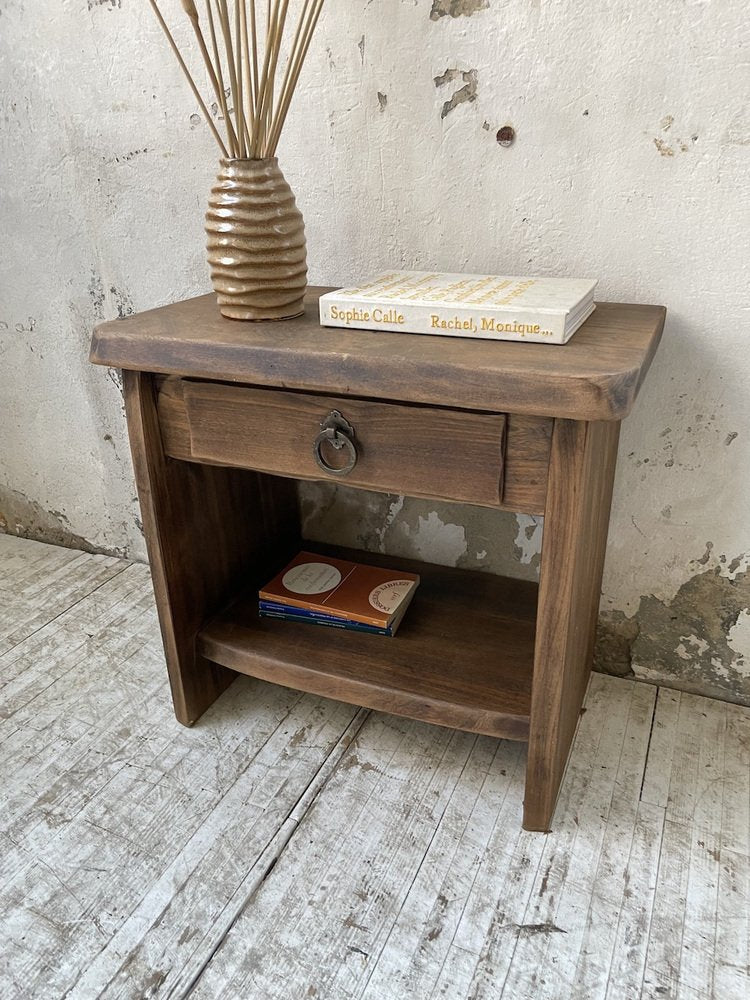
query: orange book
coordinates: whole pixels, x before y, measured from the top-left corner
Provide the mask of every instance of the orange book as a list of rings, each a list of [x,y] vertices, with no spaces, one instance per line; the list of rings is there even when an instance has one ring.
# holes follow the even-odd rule
[[[378,627],[395,629],[407,608],[419,583],[419,575],[382,568],[302,551],[258,593],[261,600],[308,610],[335,617]]]

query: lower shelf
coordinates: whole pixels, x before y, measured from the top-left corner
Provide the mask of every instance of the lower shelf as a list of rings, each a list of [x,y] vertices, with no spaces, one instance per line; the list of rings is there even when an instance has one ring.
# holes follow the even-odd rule
[[[386,638],[305,624],[258,618],[256,587],[247,591],[203,627],[198,637],[198,650],[204,657],[236,671],[300,690],[416,719],[498,737],[522,740],[528,739],[535,632],[537,588],[533,583],[360,552],[327,548],[325,552],[420,573],[422,581],[396,637]]]

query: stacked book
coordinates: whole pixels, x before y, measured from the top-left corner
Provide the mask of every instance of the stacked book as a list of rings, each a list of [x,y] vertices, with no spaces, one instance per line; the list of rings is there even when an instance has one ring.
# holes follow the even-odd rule
[[[419,583],[419,575],[402,572],[301,551],[284,569],[259,591],[259,613],[262,618],[279,619],[387,636],[394,636]]]
[[[568,341],[595,309],[594,298],[595,280],[545,277],[529,277],[398,271],[391,271],[358,285],[325,294],[319,299],[320,323],[325,326],[484,339],[520,341],[560,345]]]

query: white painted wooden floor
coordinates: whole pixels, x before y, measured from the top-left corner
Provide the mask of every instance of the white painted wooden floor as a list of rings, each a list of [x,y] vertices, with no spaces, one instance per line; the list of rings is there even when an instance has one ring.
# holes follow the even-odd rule
[[[241,677],[193,730],[183,729],[172,716],[147,567],[0,535],[0,999],[193,997],[197,1000],[434,1000],[574,1000],[635,998],[745,1000],[750,996],[750,710],[623,680],[594,675],[551,836],[520,832],[525,747],[360,710]]]

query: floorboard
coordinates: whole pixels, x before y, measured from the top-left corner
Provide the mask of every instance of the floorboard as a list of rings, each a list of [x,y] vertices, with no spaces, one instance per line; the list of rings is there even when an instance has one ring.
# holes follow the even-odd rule
[[[0,535],[0,913],[0,994],[3,1000],[121,998],[216,1000],[607,1000],[745,1000],[750,991],[750,709],[620,679],[594,674],[550,835],[521,831],[525,746],[370,712],[241,677],[191,731],[176,724],[172,713],[147,567]]]
[[[0,605],[3,610],[0,626],[0,655],[2,655],[75,604],[97,587],[124,570],[128,565],[126,561],[72,550],[0,534]]]

